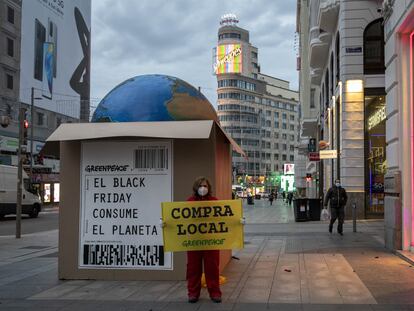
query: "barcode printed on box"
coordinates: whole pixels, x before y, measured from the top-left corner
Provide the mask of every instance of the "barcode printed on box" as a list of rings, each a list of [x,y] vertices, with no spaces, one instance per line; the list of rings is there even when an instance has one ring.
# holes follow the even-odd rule
[[[150,148],[144,148],[135,150],[134,155],[134,161],[136,169],[145,169],[168,170],[168,149],[164,147],[154,147]]]
[[[164,247],[161,245],[123,245],[101,244],[85,244],[83,248],[83,265],[104,266],[121,267],[125,266],[132,267],[153,267],[164,266]]]

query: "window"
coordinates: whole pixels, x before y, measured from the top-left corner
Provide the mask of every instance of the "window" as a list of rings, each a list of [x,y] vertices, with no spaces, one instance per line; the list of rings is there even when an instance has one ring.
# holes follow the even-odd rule
[[[290,155],[290,161],[293,162],[294,160],[294,156],[292,155]]]
[[[6,74],[6,85],[7,89],[13,90],[14,85],[13,76],[10,74]]]
[[[15,18],[14,9],[8,6],[7,9],[7,19],[9,23],[14,24],[15,20]]]
[[[270,110],[266,110],[266,116],[270,116],[269,117],[271,116],[271,111]]]
[[[290,145],[290,151],[294,151],[294,145]]]
[[[339,31],[336,38],[336,83],[338,83],[340,79],[340,38]]]
[[[274,138],[278,139],[279,137],[279,133],[275,132],[274,134]]]
[[[286,154],[283,154],[282,156],[282,160],[285,161],[287,160],[287,158]]]
[[[287,149],[287,144],[283,144],[283,150],[286,151]]]
[[[312,88],[310,94],[310,108],[315,108],[315,89]]]
[[[294,115],[290,115],[290,120],[293,121],[295,120],[295,116]]]
[[[283,133],[282,135],[282,139],[285,140],[287,139],[287,134]]]
[[[333,68],[334,64],[333,53],[331,53],[330,64],[330,95],[332,96],[334,93],[334,86],[333,88],[334,82],[334,77]]]
[[[265,121],[266,127],[271,127],[271,121],[270,120],[267,120]]]
[[[295,130],[293,129],[295,129],[293,124],[290,124],[290,130],[293,131]]]
[[[285,113],[282,114],[282,119],[285,120],[287,119],[287,114]]]
[[[279,118],[279,112],[274,112],[274,118],[277,119]]]
[[[266,148],[269,149],[271,148],[271,143],[270,142],[266,142]]]
[[[241,35],[238,33],[222,33],[224,34],[219,34],[219,40],[231,38],[234,39],[241,39]]]
[[[258,56],[257,52],[252,51],[251,54],[252,58],[256,58],[256,60]]]
[[[274,143],[274,149],[279,149],[279,144],[278,143]]]
[[[44,114],[39,112],[37,112],[37,125],[39,126],[43,126],[44,124]]]
[[[271,132],[270,131],[266,131],[266,137],[269,138],[270,138],[271,134]]]
[[[286,123],[282,123],[282,129],[287,129],[287,124]]]
[[[326,107],[329,107],[329,99],[330,101],[329,94],[329,70],[326,70],[325,75],[325,101]]]
[[[365,28],[364,35],[364,57],[364,74],[385,74],[384,53],[384,37],[383,18],[375,20],[371,23]]]
[[[275,153],[274,156],[274,160],[279,160],[279,154]]]
[[[266,153],[266,160],[270,160],[271,158],[271,154],[270,153]]]
[[[279,123],[280,122],[276,121],[275,120],[274,125],[275,128],[279,128]]]
[[[14,57],[14,40],[10,38],[7,38],[7,55],[11,57]]]
[[[296,140],[295,139],[295,135],[289,135],[289,139],[292,141]]]
[[[278,164],[275,164],[274,167],[274,171],[278,171]]]

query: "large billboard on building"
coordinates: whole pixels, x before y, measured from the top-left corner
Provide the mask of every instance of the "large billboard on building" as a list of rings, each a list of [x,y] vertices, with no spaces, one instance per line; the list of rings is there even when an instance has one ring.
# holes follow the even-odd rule
[[[214,50],[213,69],[215,74],[234,73],[242,73],[242,49],[241,44],[227,44],[225,45],[221,45],[217,46]]]
[[[23,0],[22,5],[21,50],[20,102],[31,104],[31,89],[34,88],[34,105],[49,110],[79,119],[81,102],[88,102],[90,98],[90,38],[91,16],[91,0]]]

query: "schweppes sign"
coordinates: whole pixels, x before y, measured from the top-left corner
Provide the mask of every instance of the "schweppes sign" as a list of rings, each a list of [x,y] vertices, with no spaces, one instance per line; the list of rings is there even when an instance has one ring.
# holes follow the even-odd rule
[[[244,247],[243,226],[240,222],[242,215],[242,207],[241,200],[223,200],[219,201],[197,201],[175,202],[166,202],[162,203],[162,216],[164,224],[163,232],[164,248],[166,252],[177,251],[199,250],[220,249],[240,249]]]

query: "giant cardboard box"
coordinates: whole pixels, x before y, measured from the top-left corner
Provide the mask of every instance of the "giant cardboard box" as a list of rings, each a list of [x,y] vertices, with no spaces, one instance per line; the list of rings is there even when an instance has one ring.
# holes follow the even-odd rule
[[[184,201],[191,195],[193,182],[199,176],[206,176],[212,181],[213,194],[220,199],[231,199],[231,175],[232,171],[231,158],[232,147],[242,154],[240,147],[226,135],[216,121],[173,121],[169,122],[98,123],[63,124],[48,138],[45,148],[45,153],[60,152],[60,170],[61,192],[59,226],[59,253],[58,270],[60,279],[140,280],[184,280],[186,271],[186,254],[182,252],[164,254],[162,247],[162,232],[158,225],[161,212],[160,205],[161,201]],[[231,251],[221,251],[221,271],[231,258]]]

